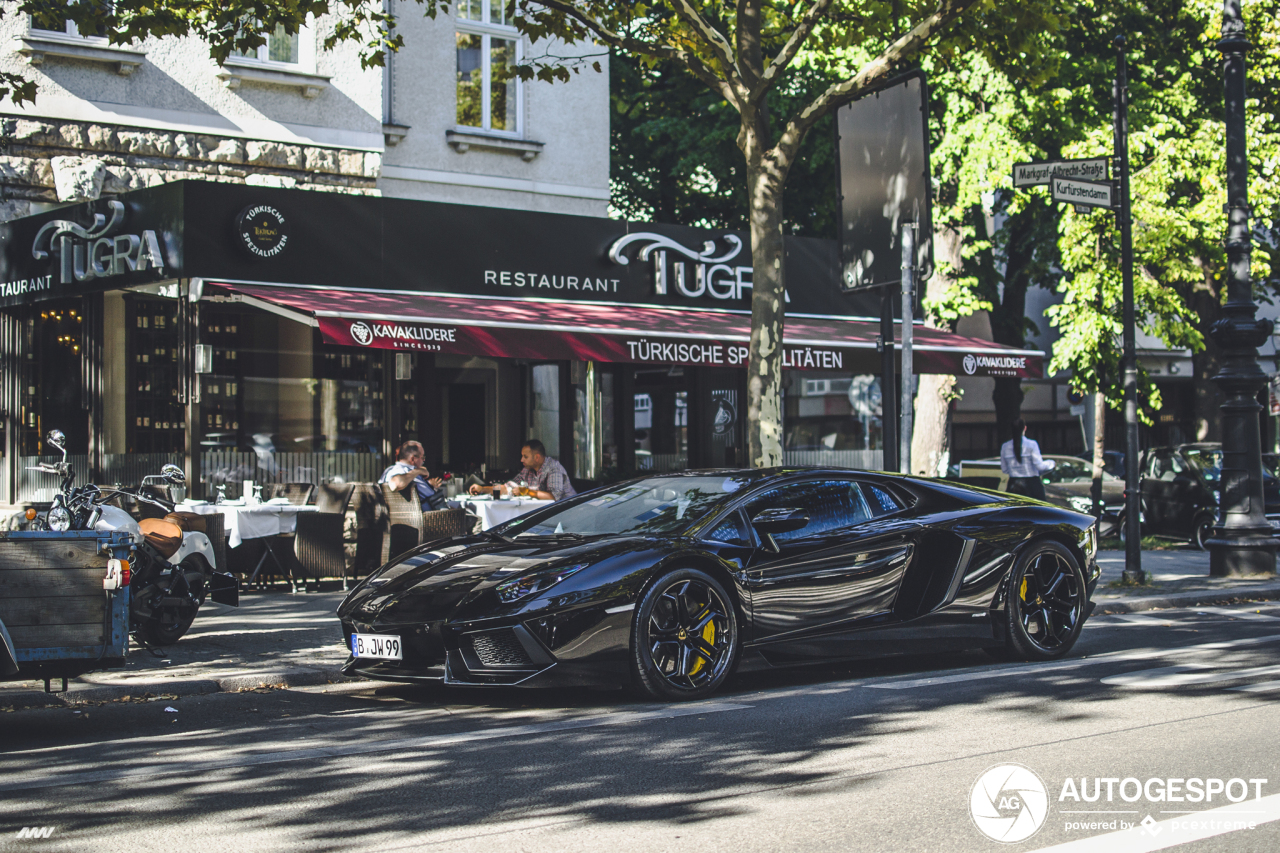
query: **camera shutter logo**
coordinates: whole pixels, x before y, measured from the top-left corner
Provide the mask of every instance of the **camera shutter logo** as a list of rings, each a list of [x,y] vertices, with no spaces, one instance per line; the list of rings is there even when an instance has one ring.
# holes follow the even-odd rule
[[[358,321],[351,324],[350,331],[352,337],[355,342],[363,346],[367,346],[372,343],[374,336],[372,329],[364,322]]]
[[[978,366],[978,362],[975,356],[971,353],[965,355],[962,362],[963,368],[967,374],[972,375],[976,372]]]
[[[970,799],[970,812],[975,825],[982,833],[995,841],[1013,843],[1024,841],[1039,831],[1047,817],[1049,798],[1043,782],[1032,770],[1018,764],[1005,764],[990,768],[979,777],[972,789]]]
[[[285,217],[281,211],[271,205],[254,205],[244,209],[239,215],[236,222],[238,238],[242,246],[251,254],[260,258],[271,258],[280,254],[285,248],[288,242]]]

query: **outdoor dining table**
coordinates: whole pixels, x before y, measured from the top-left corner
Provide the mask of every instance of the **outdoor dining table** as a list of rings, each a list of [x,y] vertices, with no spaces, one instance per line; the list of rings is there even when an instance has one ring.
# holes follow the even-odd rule
[[[226,502],[219,504],[197,502],[189,503],[179,504],[178,509],[204,515],[219,513],[224,516],[229,545],[234,548],[242,545],[244,540],[291,534],[296,530],[298,513],[318,511],[314,505],[296,505],[270,502],[252,505]]]
[[[475,497],[462,497],[458,499],[460,504],[470,509],[480,520],[482,530],[486,530],[539,508],[551,505],[555,501],[518,497],[504,500],[482,499]]]

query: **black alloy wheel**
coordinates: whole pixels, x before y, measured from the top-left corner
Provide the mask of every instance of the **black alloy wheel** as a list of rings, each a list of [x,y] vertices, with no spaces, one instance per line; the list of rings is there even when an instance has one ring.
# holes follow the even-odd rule
[[[170,573],[163,574],[151,585],[140,591],[138,602],[144,605],[143,613],[134,612],[137,619],[135,635],[140,643],[147,646],[165,646],[174,644],[189,630],[206,595],[206,583],[210,572],[204,559],[197,555],[190,555]]]
[[[1076,643],[1083,626],[1086,603],[1086,584],[1079,562],[1067,548],[1056,542],[1046,540],[1034,543],[1020,556],[1009,576],[1006,592],[1006,643],[1009,656],[1030,660],[1050,660],[1064,657]]]
[[[1192,543],[1197,549],[1202,551],[1207,550],[1207,541],[1212,537],[1215,523],[1215,519],[1210,515],[1203,515],[1196,520]]]
[[[695,699],[708,695],[722,684],[732,670],[740,645],[737,617],[731,597],[722,585],[708,574],[695,569],[676,569],[660,576],[647,590],[636,607],[632,630],[632,666],[634,687],[643,697],[659,699]]]

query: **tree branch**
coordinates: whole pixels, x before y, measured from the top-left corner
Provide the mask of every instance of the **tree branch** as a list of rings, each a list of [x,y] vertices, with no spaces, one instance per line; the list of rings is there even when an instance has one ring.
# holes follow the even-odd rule
[[[753,84],[751,93],[747,102],[749,106],[754,106],[764,99],[769,89],[794,59],[819,21],[825,14],[833,0],[816,0],[807,11],[785,45],[765,69],[758,82]]]
[[[780,164],[790,164],[809,129],[819,120],[839,107],[852,101],[887,78],[897,65],[915,54],[934,36],[948,27],[978,0],[945,0],[935,12],[920,22],[852,77],[831,85],[788,123],[772,153]]]
[[[584,13],[579,7],[563,0],[530,0],[535,4],[560,13],[576,21],[607,45],[633,53],[647,55],[682,63],[701,81],[719,95],[736,107],[741,103],[735,88],[719,77],[693,52],[676,47],[653,44],[612,30],[595,18]]]
[[[741,96],[745,96],[741,73],[734,59],[733,52],[726,38],[701,15],[693,7],[688,0],[674,0],[673,4],[679,16],[687,22],[701,37],[724,68],[725,81],[739,91]]]

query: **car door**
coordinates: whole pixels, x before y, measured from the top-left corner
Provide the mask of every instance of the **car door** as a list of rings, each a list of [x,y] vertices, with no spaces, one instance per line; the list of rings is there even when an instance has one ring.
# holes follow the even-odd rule
[[[1170,455],[1170,463],[1173,474],[1167,485],[1163,520],[1165,532],[1187,538],[1192,535],[1196,515],[1205,502],[1208,492],[1199,473],[1183,456],[1180,452],[1175,450]]]
[[[1143,503],[1143,533],[1164,533],[1170,529],[1176,475],[1172,448],[1154,448],[1146,458],[1146,467],[1141,483]]]
[[[831,632],[854,620],[890,610],[921,526],[912,522],[883,514],[883,507],[869,505],[867,495],[856,479],[828,477],[783,485],[751,497],[743,508],[748,522],[764,509],[795,508],[808,512],[811,522],[800,530],[773,536],[777,551],[754,531],[759,543],[742,577],[751,600],[753,619],[752,641],[765,641]]]

